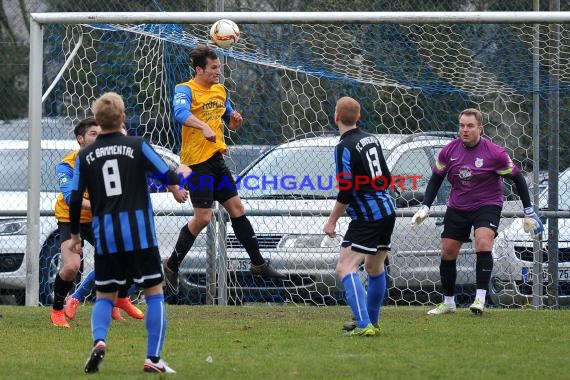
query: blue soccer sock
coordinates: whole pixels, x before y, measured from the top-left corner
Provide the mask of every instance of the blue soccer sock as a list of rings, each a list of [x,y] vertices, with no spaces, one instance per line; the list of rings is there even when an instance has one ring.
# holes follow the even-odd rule
[[[164,298],[163,294],[156,294],[146,298],[147,307],[146,316],[147,342],[147,357],[160,357],[161,351],[164,343],[167,324],[166,312],[164,302]]]
[[[95,273],[93,269],[81,283],[80,285],[73,294],[72,297],[80,301],[83,301],[92,291],[94,287],[95,279]]]
[[[368,275],[368,283],[367,302],[368,312],[371,323],[376,324],[379,320],[381,308],[384,300],[386,288],[386,276],[385,271],[376,276]]]
[[[357,326],[360,328],[366,327],[370,322],[366,302],[366,293],[358,274],[359,273],[353,272],[345,276],[342,280],[346,296],[346,300],[352,311],[356,321]]]
[[[92,337],[94,342],[101,341],[106,341],[108,330],[111,322],[111,318],[113,306],[113,300],[106,298],[100,297],[96,299],[95,304],[92,311],[91,320]]]

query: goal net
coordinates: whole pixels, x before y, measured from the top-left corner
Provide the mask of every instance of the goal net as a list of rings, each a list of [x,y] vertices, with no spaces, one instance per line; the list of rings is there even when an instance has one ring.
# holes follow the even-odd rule
[[[244,117],[244,125],[239,132],[226,132],[226,163],[236,175],[259,156],[266,155],[249,173],[270,182],[266,187],[283,187],[282,179],[290,175],[298,181],[281,194],[244,183],[242,196],[259,241],[262,255],[289,278],[278,282],[251,276],[246,254],[223,213],[204,231],[180,267],[180,294],[170,294],[170,302],[237,304],[247,302],[334,304],[342,301],[343,288],[335,273],[340,241],[325,238],[321,230],[334,201],[331,191],[301,187],[301,178],[332,175],[332,146],[337,132],[333,122],[334,106],[340,95],[354,96],[362,105],[361,128],[380,135],[388,156],[391,148],[402,157],[393,161],[392,174],[422,176],[414,190],[425,190],[433,159],[449,134],[457,133],[459,112],[466,108],[479,108],[484,114],[485,137],[505,147],[525,173],[531,173],[535,159],[543,170],[547,170],[548,132],[553,124],[553,99],[559,98],[558,117],[562,126],[570,124],[570,24],[472,23],[423,23],[420,19],[413,23],[286,23],[239,23],[241,38],[232,50],[216,49],[223,63],[223,82],[235,107]],[[188,55],[190,49],[208,41],[209,24],[136,24],[81,23],[72,25],[44,24],[43,87],[46,93],[41,116],[61,117],[63,127],[89,115],[91,102],[104,91],[117,91],[126,100],[128,133],[145,137],[152,143],[179,153],[181,127],[174,119],[171,102],[175,85],[193,77]],[[421,194],[408,191],[411,202],[401,207],[389,257],[387,303],[428,304],[442,301],[439,280],[439,245],[446,188],[442,188],[434,216],[418,231],[408,230],[409,218],[415,211]],[[534,262],[533,245],[520,229],[509,228],[515,219],[503,218],[500,243],[505,249],[497,250],[490,301],[502,305],[521,305],[533,301],[533,268],[549,273],[543,259]],[[155,204],[161,256],[170,255],[181,228],[191,213],[191,206],[165,207]],[[469,303],[475,292],[475,246],[467,241],[458,260],[457,302]],[[507,188],[506,210],[521,211],[521,203]],[[50,276],[40,267],[40,288],[49,293]],[[533,118],[538,116],[540,141],[533,140]],[[560,170],[568,168],[570,155],[560,153]],[[539,296],[547,297],[552,288],[545,278]],[[561,280],[556,287],[560,296],[568,295]],[[560,140],[567,141],[567,131],[560,130]],[[563,268],[569,257],[563,256],[558,267]],[[340,233],[348,221],[344,220],[338,225]],[[85,269],[91,265],[87,253]],[[49,236],[51,231],[42,231],[41,236]],[[536,147],[541,157],[533,156]]]

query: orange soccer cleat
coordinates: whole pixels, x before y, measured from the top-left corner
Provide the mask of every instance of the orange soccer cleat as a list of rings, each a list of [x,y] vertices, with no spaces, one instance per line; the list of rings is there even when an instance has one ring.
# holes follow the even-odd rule
[[[129,297],[126,297],[122,298],[116,298],[115,301],[115,306],[124,310],[127,314],[133,318],[138,319],[143,319],[144,317],[144,313],[134,305],[130,301]]]
[[[63,310],[58,310],[52,309],[51,313],[50,318],[51,321],[54,326],[66,328],[70,328],[70,326],[67,321]]]
[[[121,314],[120,309],[117,307],[113,307],[112,312],[112,319],[114,320],[121,321],[125,321],[125,319]]]
[[[64,305],[64,310],[65,316],[71,320],[73,320],[75,316],[77,309],[80,304],[80,301],[72,296],[69,296],[66,300],[65,307]]]

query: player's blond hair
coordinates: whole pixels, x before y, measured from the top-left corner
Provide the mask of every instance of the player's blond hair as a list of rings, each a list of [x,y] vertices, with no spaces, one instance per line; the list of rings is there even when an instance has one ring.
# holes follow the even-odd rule
[[[360,104],[354,99],[350,97],[343,97],[337,100],[336,107],[336,112],[340,122],[344,125],[349,126],[355,125],[360,118]]]
[[[469,108],[464,110],[459,114],[459,120],[463,115],[470,116],[474,116],[476,120],[478,125],[481,126],[483,125],[483,116],[481,112],[477,109],[473,108]]]
[[[116,129],[122,125],[124,121],[125,106],[122,97],[118,94],[114,92],[107,92],[98,98],[92,105],[92,111],[96,120],[103,130],[107,130]]]

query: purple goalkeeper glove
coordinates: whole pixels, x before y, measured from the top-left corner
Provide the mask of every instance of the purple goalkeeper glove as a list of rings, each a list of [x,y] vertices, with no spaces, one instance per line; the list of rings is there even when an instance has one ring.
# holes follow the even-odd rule
[[[530,234],[533,239],[538,240],[539,236],[544,230],[544,226],[542,222],[532,207],[524,208],[524,213],[525,215],[523,223],[523,228],[525,232]]]

